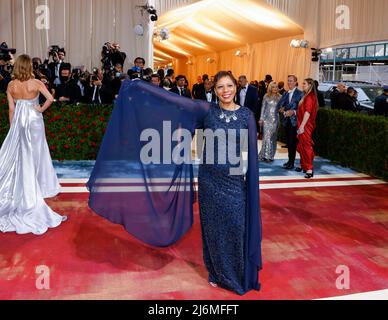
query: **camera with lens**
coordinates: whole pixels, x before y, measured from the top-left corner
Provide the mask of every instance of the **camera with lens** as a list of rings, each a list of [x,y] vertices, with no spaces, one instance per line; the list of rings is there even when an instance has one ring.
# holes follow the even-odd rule
[[[50,48],[49,52],[49,56],[53,56],[51,57],[57,56],[60,50],[60,47],[57,45],[52,45]]]
[[[8,46],[5,41],[0,45],[0,60],[2,60],[6,62],[8,62],[13,59],[12,58],[11,53],[12,55],[16,53],[16,49],[12,48],[8,48]]]
[[[114,50],[110,42],[106,42],[103,46],[102,48],[102,52],[101,53],[102,57],[101,61],[103,66],[103,70],[106,72],[109,72],[113,66],[112,61],[112,55],[114,51]]]

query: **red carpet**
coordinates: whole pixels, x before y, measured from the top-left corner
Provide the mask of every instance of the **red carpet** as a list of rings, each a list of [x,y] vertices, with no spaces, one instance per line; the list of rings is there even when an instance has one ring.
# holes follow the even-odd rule
[[[91,212],[87,205],[87,194],[63,194],[47,202],[56,211],[69,216],[69,220],[58,228],[51,230],[43,236],[6,234],[0,234],[0,299],[310,299],[344,295],[388,288],[388,184],[365,186],[267,190],[261,191],[263,230],[263,248],[264,268],[261,274],[262,291],[250,293],[242,297],[224,290],[211,288],[207,282],[207,273],[202,260],[202,254],[199,219],[197,213],[194,227],[184,239],[172,248],[158,249],[147,247],[128,235],[121,226],[112,224]],[[35,284],[37,277],[35,267],[42,265],[50,267],[50,290],[37,290]],[[336,267],[343,264],[350,268],[350,290],[337,290],[336,285]]]

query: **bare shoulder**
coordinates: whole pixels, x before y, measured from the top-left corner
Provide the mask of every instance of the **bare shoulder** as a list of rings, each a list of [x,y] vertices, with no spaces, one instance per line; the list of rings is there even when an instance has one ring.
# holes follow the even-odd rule
[[[40,80],[36,79],[31,79],[32,82],[36,88],[40,88],[43,84]]]
[[[7,92],[12,94],[14,92],[15,84],[15,80],[13,80],[9,82],[7,88]]]

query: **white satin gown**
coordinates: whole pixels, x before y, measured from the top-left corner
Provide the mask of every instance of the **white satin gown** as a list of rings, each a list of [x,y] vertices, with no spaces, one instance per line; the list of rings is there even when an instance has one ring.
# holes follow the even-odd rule
[[[48,229],[59,226],[66,218],[56,213],[45,203],[44,199],[56,196],[60,191],[60,185],[53,166],[45,134],[45,129],[42,114],[35,110],[35,106],[39,106],[39,96],[31,100],[15,100],[15,109],[12,124],[0,150],[0,232],[15,232],[19,234],[32,233],[38,235],[44,234]]]

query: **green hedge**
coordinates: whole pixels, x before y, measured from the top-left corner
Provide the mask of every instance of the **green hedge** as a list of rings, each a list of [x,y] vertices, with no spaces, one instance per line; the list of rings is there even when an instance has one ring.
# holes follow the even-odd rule
[[[314,134],[315,148],[315,152],[319,155],[343,166],[380,178],[388,180],[388,118],[364,115],[364,114],[350,112],[337,110],[323,109],[319,109],[317,120],[317,128]],[[279,132],[279,140],[284,142],[284,129],[281,125]]]
[[[370,175],[388,180],[388,119],[343,111],[326,109],[320,109],[317,118],[317,128],[314,139],[316,154],[342,165]],[[53,105],[44,114],[47,138],[53,160],[91,160],[95,159],[112,111],[113,106],[91,106],[85,105],[60,107]],[[8,120],[8,106],[4,94],[0,98],[0,142],[3,141],[9,129]],[[279,140],[284,141],[284,129],[280,125]]]
[[[110,105],[97,106],[81,105],[70,105],[59,107],[54,104],[44,113],[44,118],[47,138],[52,158],[59,160],[92,160],[96,159],[97,153],[107,126],[113,107]],[[8,105],[4,96],[0,96],[0,143],[2,143],[9,129],[8,110]]]

